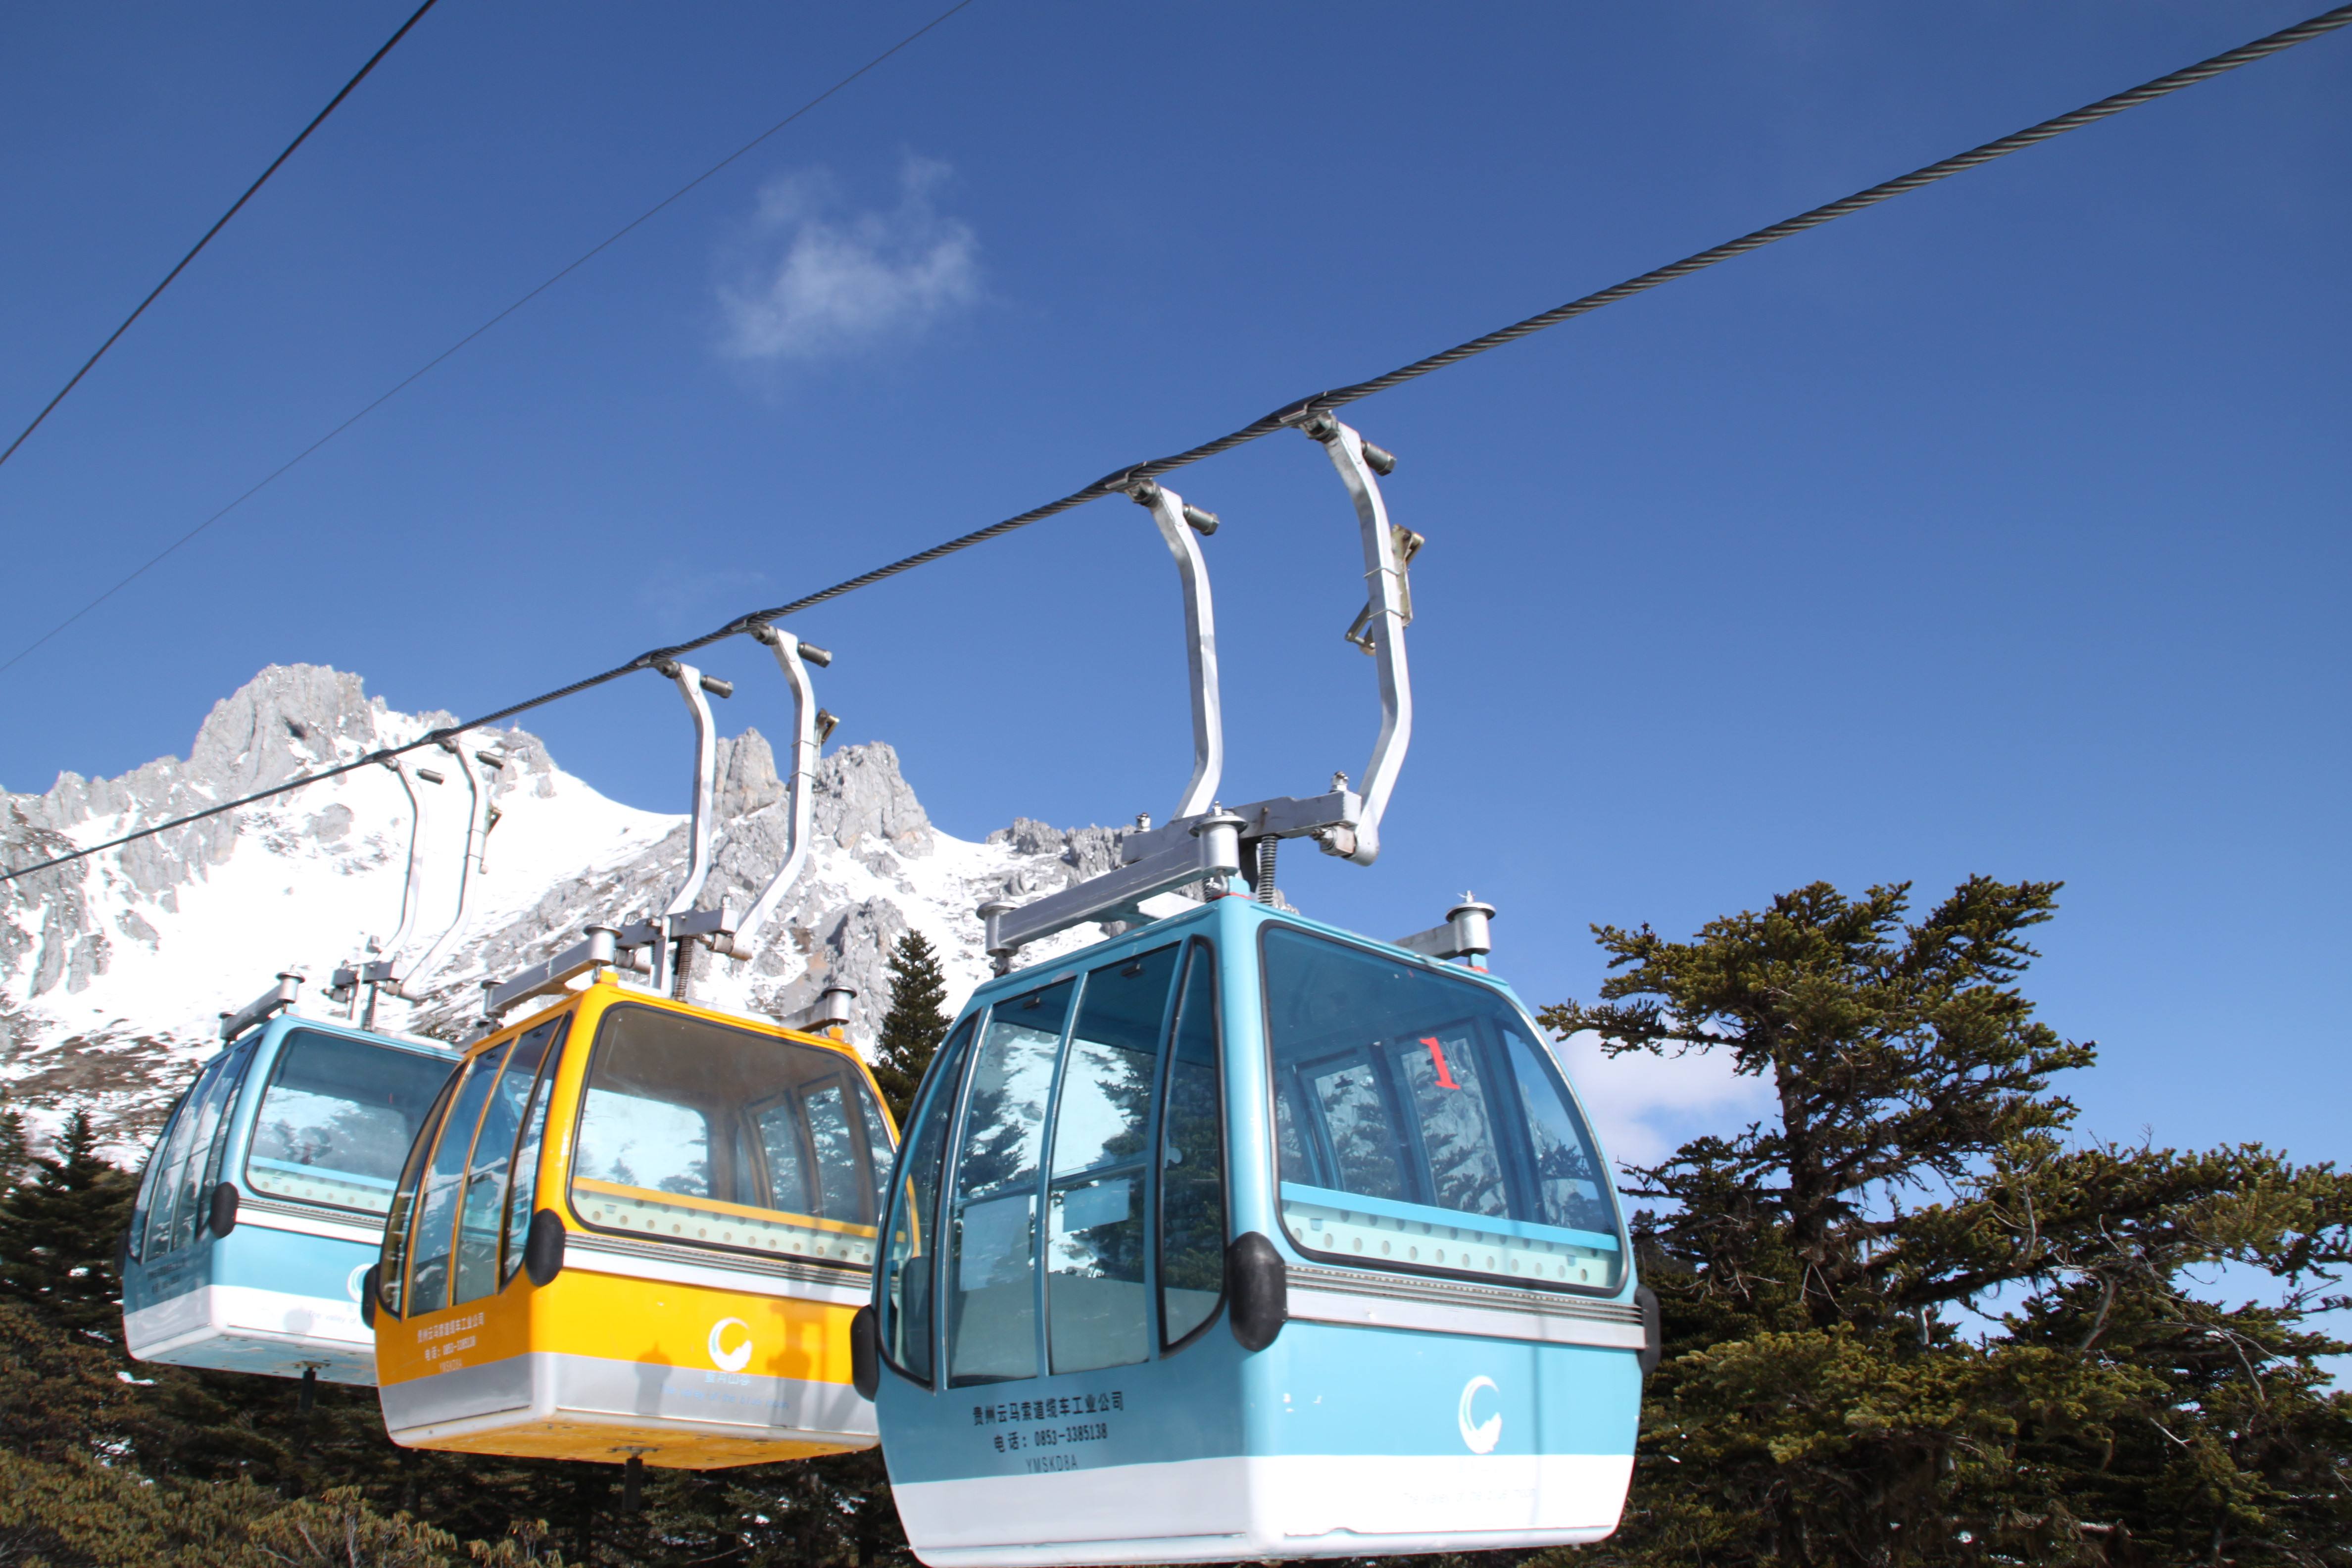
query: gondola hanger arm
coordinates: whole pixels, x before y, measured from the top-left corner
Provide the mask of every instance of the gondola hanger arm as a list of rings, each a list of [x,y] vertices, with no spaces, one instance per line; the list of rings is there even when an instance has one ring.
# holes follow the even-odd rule
[[[814,784],[823,742],[838,721],[835,716],[816,706],[807,664],[829,668],[834,655],[779,628],[765,623],[753,628],[752,636],[771,648],[792,692],[793,703],[793,738],[785,771],[788,847],[778,869],[730,937],[713,942],[714,949],[742,960],[751,956],[757,938],[806,865],[810,855]]]
[[[1347,638],[1375,658],[1382,717],[1360,790],[1350,787],[1345,773],[1336,774],[1328,792],[1313,797],[1276,796],[1230,807],[1244,821],[1240,835],[1246,847],[1268,839],[1309,837],[1327,853],[1369,867],[1381,853],[1380,826],[1410,746],[1413,705],[1402,630],[1412,618],[1407,566],[1422,537],[1391,523],[1378,479],[1396,468],[1394,457],[1328,414],[1299,411],[1298,427],[1324,447],[1343,480],[1358,517],[1368,599]],[[1181,814],[1163,826],[1127,835],[1121,841],[1122,858],[1130,866],[1183,845],[1202,816]]]
[[[1359,519],[1368,595],[1366,606],[1349,637],[1375,658],[1382,719],[1362,782],[1360,811],[1351,829],[1334,834],[1325,847],[1359,865],[1373,865],[1381,851],[1380,826],[1409,748],[1412,726],[1412,700],[1403,632],[1412,617],[1406,566],[1422,538],[1391,524],[1378,479],[1396,468],[1393,455],[1363,440],[1356,430],[1328,414],[1306,420],[1302,430],[1324,446],[1348,490]]]
[[[424,954],[392,979],[390,989],[411,1001],[422,1000],[428,979],[448,957],[467,927],[480,875],[480,861],[493,792],[480,772],[477,738],[468,731],[442,738],[438,745],[452,758],[463,777],[469,794],[455,911],[446,925]]]
[[[1142,479],[1129,489],[1129,495],[1150,512],[1177,565],[1183,596],[1188,677],[1194,750],[1194,767],[1172,816],[1195,816],[1210,809],[1221,782],[1224,753],[1213,604],[1206,564],[1196,536],[1213,535],[1221,522],[1215,514],[1184,501],[1179,494],[1154,481]]]
[[[662,914],[653,921],[622,930],[623,943],[652,948],[651,984],[658,993],[674,989],[678,943],[698,937],[716,941],[730,935],[736,924],[732,909],[700,910],[697,907],[713,864],[715,848],[716,730],[708,698],[732,696],[733,683],[706,675],[694,666],[666,658],[654,667],[676,685],[692,717],[696,732],[688,871],[683,882]]]
[[[411,818],[411,832],[400,911],[395,930],[388,941],[373,948],[379,956],[333,972],[333,990],[356,1005],[358,990],[364,985],[370,995],[369,1022],[373,1021],[373,996],[378,986],[396,985],[402,974],[402,957],[412,937],[422,903],[427,814],[406,756],[397,753],[381,758],[382,764],[394,774],[408,804]]]
[[[985,947],[1002,971],[1022,945],[1090,920],[1139,918],[1140,900],[1195,881],[1223,879],[1240,869],[1235,830],[1242,820],[1215,805],[1225,756],[1213,595],[1199,538],[1215,533],[1221,520],[1156,481],[1139,478],[1118,487],[1150,512],[1177,566],[1181,591],[1194,761],[1174,816],[1185,826],[1148,858],[1130,856],[1120,868],[1022,906],[999,899],[981,907]]]

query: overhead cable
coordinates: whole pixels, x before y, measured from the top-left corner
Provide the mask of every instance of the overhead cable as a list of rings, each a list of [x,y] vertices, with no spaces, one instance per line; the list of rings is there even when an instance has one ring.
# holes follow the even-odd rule
[[[127,331],[241,209],[438,1],[425,0],[276,158],[87,360],[0,455],[0,464],[5,464]]]
[[[777,606],[750,612],[699,637],[646,652],[621,665],[457,725],[436,730],[411,742],[289,780],[277,786],[1,874],[0,882],[16,879],[265,800],[427,746],[468,730],[488,727],[864,588],[1097,499],[1223,452],[1658,286],[2175,91],[2352,24],[2351,3],[2202,61],[1811,210],[1368,379],[1296,400],[1238,430],[1179,453],[1122,468],[1066,496]]]
[[[0,664],[2,673],[47,644],[457,353],[613,245],[788,126],[812,111],[974,2],[960,0],[824,89],[646,209],[482,322],[302,449]]]

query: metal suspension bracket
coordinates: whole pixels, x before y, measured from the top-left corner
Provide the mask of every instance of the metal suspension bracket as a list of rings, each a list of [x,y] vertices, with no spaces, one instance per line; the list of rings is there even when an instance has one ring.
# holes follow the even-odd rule
[[[786,798],[789,839],[784,858],[749,911],[732,931],[711,938],[713,950],[739,959],[751,958],[755,940],[804,868],[811,851],[814,794],[822,746],[838,722],[837,717],[816,705],[807,665],[830,668],[834,655],[770,624],[754,626],[753,637],[772,649],[791,689],[793,701],[793,741],[787,768]]]
[[[836,1040],[845,1040],[852,1005],[859,992],[836,979],[825,984],[815,1002],[780,1020],[784,1027],[803,1032],[827,1035]]]
[[[1213,601],[1206,564],[1196,537],[1213,535],[1221,524],[1216,515],[1184,501],[1181,496],[1152,480],[1141,480],[1129,489],[1130,498],[1150,511],[1177,565],[1183,594],[1187,658],[1194,748],[1194,768],[1172,816],[1196,816],[1211,806],[1221,781],[1223,758],[1221,699]]]
[[[568,949],[498,984],[485,983],[484,1022],[493,1026],[502,1011],[531,996],[565,990],[572,978],[588,970],[602,968],[628,968],[643,973],[650,965],[641,951],[624,950],[617,931],[608,926],[587,927],[583,940]]]
[[[365,993],[364,1027],[372,1026],[378,989],[389,985],[396,988],[403,972],[401,956],[412,937],[421,905],[425,859],[423,849],[427,816],[404,754],[383,758],[383,764],[395,776],[410,806],[412,827],[401,909],[395,931],[386,943],[370,939],[369,951],[383,956],[337,968],[331,975],[331,995],[349,1002],[356,1016],[362,990]],[[426,780],[438,784],[442,775],[427,773]]]
[[[1368,595],[1366,606],[1348,630],[1347,639],[1376,658],[1383,717],[1360,791],[1350,788],[1345,773],[1335,774],[1329,791],[1314,797],[1276,796],[1232,807],[1244,821],[1239,837],[1253,881],[1271,880],[1271,857],[1263,853],[1267,840],[1310,837],[1326,852],[1361,865],[1372,865],[1380,852],[1379,826],[1410,743],[1412,700],[1402,632],[1412,618],[1407,565],[1422,546],[1422,535],[1390,523],[1378,479],[1394,470],[1395,458],[1327,414],[1310,414],[1300,422],[1303,432],[1323,445],[1346,485],[1359,518]],[[1201,818],[1181,815],[1159,828],[1131,833],[1122,840],[1121,856],[1132,867],[1179,846]],[[1259,895],[1271,900],[1271,887],[1260,887]]]
[[[288,971],[277,974],[278,984],[236,1013],[223,1012],[221,1017],[220,1037],[224,1042],[232,1042],[248,1029],[270,1017],[279,1009],[292,1006],[306,978],[300,972]]]
[[[421,1000],[425,980],[445,962],[464,932],[481,871],[483,847],[489,827],[491,791],[477,768],[481,763],[503,766],[503,753],[476,749],[470,731],[442,738],[438,744],[456,762],[466,781],[469,798],[466,834],[463,842],[457,910],[433,945],[412,964],[386,978],[394,993],[411,1000]],[[441,776],[419,768],[418,774],[438,784]]]
[[[1496,910],[1465,891],[1460,903],[1449,910],[1445,924],[1395,940],[1393,944],[1429,957],[1444,960],[1463,959],[1473,967],[1482,967],[1479,961],[1492,951],[1491,924]]]
[[[1240,832],[1244,819],[1213,805],[1209,814],[1192,819],[1183,840],[1116,869],[1022,906],[997,900],[981,906],[985,947],[1000,973],[1009,971],[1012,957],[1024,945],[1088,921],[1144,921],[1140,900],[1192,882],[1230,878],[1241,870]]]
[[[1357,431],[1326,413],[1310,417],[1301,428],[1323,445],[1348,489],[1360,522],[1369,599],[1349,637],[1376,658],[1383,718],[1363,780],[1361,810],[1356,822],[1318,837],[1327,851],[1363,866],[1374,863],[1380,852],[1379,826],[1411,742],[1412,712],[1409,671],[1402,633],[1412,617],[1407,563],[1421,547],[1421,536],[1391,524],[1378,480],[1396,468],[1393,454],[1365,442]]]
[[[619,939],[623,947],[650,947],[652,988],[666,992],[677,988],[680,973],[681,944],[695,939],[730,936],[737,924],[734,911],[723,904],[712,910],[696,908],[713,863],[715,841],[716,734],[707,696],[731,697],[733,685],[677,660],[664,660],[655,668],[674,682],[690,710],[697,732],[689,838],[689,861],[686,879],[661,916],[621,929]]]
[[[678,661],[667,659],[654,667],[676,685],[690,711],[696,729],[688,876],[662,915],[622,927],[590,925],[580,942],[499,983],[484,982],[484,1022],[492,1024],[507,1008],[533,996],[566,990],[573,977],[592,970],[606,969],[646,974],[656,991],[682,990],[683,967],[675,961],[683,944],[699,938],[722,951],[737,927],[735,912],[723,903],[713,910],[695,908],[713,866],[715,833],[716,734],[708,696],[731,697],[733,685]]]
[[[1128,496],[1150,512],[1177,565],[1182,591],[1195,763],[1174,814],[1182,824],[1151,857],[1129,856],[1119,868],[1020,906],[1000,899],[981,907],[986,947],[1000,973],[1006,971],[1020,946],[1086,921],[1140,920],[1139,900],[1197,881],[1237,875],[1242,864],[1235,830],[1243,821],[1214,804],[1223,763],[1222,712],[1213,601],[1206,564],[1197,539],[1215,533],[1221,520],[1154,480],[1139,479],[1123,487]]]

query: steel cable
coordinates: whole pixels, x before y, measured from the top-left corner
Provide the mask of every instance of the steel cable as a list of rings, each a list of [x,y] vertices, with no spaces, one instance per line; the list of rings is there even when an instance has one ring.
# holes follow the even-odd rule
[[[392,748],[50,859],[0,872],[0,881],[10,881],[250,805],[499,722],[906,573],[1082,505],[1302,423],[1315,415],[1340,407],[1662,285],[2161,97],[2352,24],[2350,3],[2195,64],[1568,302],[1374,377],[1297,400],[1234,432],[1179,453],[1118,469],[1071,494],[777,606],[748,613],[701,637],[646,652],[605,671]]]
[[[424,0],[422,4],[264,171],[87,360],[0,455],[0,464],[5,464],[139,318],[181,274],[261,188],[438,1]]]
[[[444,363],[612,246],[754,149],[817,108],[972,4],[974,0],[958,1],[692,178],[523,294],[278,466],[0,664],[0,673],[9,669],[68,629]]]

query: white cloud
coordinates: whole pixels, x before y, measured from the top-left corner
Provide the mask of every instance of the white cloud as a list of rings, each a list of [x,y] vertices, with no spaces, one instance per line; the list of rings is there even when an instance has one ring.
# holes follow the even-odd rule
[[[740,359],[808,361],[836,355],[918,331],[979,297],[978,245],[970,226],[937,212],[932,194],[951,172],[944,163],[909,158],[901,170],[899,201],[893,209],[840,215],[831,183],[819,174],[775,181],[762,191],[756,223],[766,242],[782,241],[781,258],[753,268],[749,277],[719,291],[728,325],[724,352]]]
[[[1727,1050],[1666,1058],[1638,1052],[1611,1058],[1600,1052],[1596,1037],[1588,1031],[1568,1037],[1559,1053],[1610,1155],[1619,1164],[1654,1164],[1690,1137],[1707,1131],[1731,1132],[1774,1113],[1772,1094],[1764,1080],[1735,1075]]]

